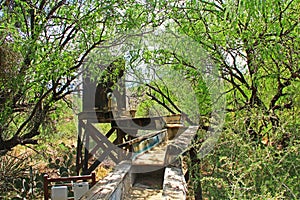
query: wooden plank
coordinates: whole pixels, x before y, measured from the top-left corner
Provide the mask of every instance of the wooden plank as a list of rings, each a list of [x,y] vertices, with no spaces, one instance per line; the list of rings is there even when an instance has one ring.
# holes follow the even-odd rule
[[[165,144],[155,148],[147,153],[143,154],[137,156],[133,162],[133,165],[138,166],[165,166],[170,164],[176,160],[177,156],[186,151],[186,150],[189,146],[198,130],[198,126],[190,126],[183,132],[173,140]]]
[[[107,148],[109,149],[105,149],[103,153],[102,153],[100,157],[97,158],[97,160],[95,160],[93,164],[88,168],[88,171],[89,173],[96,169],[103,160],[104,162],[104,160],[108,155],[109,157],[109,155],[113,149],[111,148]]]
[[[89,130],[92,134],[91,135],[94,139],[95,137],[95,136],[99,138],[101,140],[98,140],[98,141],[103,143],[107,145],[109,147],[115,147],[108,139],[108,138],[101,133],[100,131],[90,124],[87,124],[85,128],[87,129],[85,130]]]
[[[88,168],[89,151],[89,143],[90,145],[89,141],[90,137],[89,136],[89,131],[88,133],[87,129],[85,129],[85,146],[84,153],[83,168],[83,174],[85,174]]]
[[[106,155],[108,156],[116,163],[118,163],[125,158],[129,157],[127,156],[126,155],[126,151],[121,149],[117,147],[113,144],[103,135],[99,132],[99,134],[92,135],[92,136],[94,140],[101,148],[104,152],[109,150],[110,154]],[[117,158],[116,156],[112,154],[112,152],[114,152],[117,154]]]
[[[145,118],[119,118],[115,119],[112,121],[112,125],[114,128],[118,128],[126,130],[162,130],[165,125],[165,123],[162,117],[150,117],[152,118],[147,117]]]
[[[101,148],[102,145],[100,143],[96,143],[98,144],[91,150],[89,154],[91,155],[95,155],[97,151]]]
[[[93,134],[92,136],[94,140],[102,149],[104,154],[109,153],[103,158],[102,159],[103,155],[102,155],[96,160],[101,160],[101,163],[105,158],[107,156],[109,156],[113,161],[117,163],[120,162],[121,159],[120,158],[126,158],[126,152],[123,150],[117,147],[110,142],[104,135],[99,132],[97,133],[99,134]],[[116,157],[112,154],[112,150],[113,151],[117,154],[119,158]],[[92,131],[96,131],[98,130],[94,127],[92,126],[88,128],[95,129]],[[97,165],[98,166],[100,163]]]
[[[117,165],[113,172],[109,173],[106,177],[98,182],[86,193],[79,199],[82,200],[89,200],[98,199],[109,200],[112,195],[118,188],[123,181],[124,183],[124,179],[127,177],[131,167],[130,161],[124,161]]]
[[[108,123],[110,123],[112,121],[113,117],[113,115],[111,111],[104,111],[106,112],[100,111],[96,111],[90,110],[92,111],[87,111],[79,113],[78,115],[78,119],[81,120],[89,120],[91,122]]]
[[[104,135],[108,138],[113,134],[116,129],[114,128],[112,128]]]
[[[128,195],[125,196],[124,200],[161,200],[162,198],[162,189],[155,189],[141,188],[133,187],[135,188],[131,188],[128,194]]]
[[[76,171],[77,175],[79,175],[81,166],[82,164],[82,158],[83,160],[82,153],[83,144],[82,139],[83,141],[82,136],[82,126],[83,122],[82,120],[78,120],[78,132],[77,143],[76,160]]]
[[[165,170],[164,176],[163,189],[163,200],[184,200],[186,199],[187,185],[181,168],[173,167],[167,167]]]
[[[131,140],[126,142],[116,146],[120,147],[123,147],[129,145],[133,145],[131,144],[137,143],[141,141],[154,136],[167,131],[167,129],[165,129],[158,131],[149,133],[144,135]]]
[[[165,161],[166,165],[171,164],[176,160],[178,156],[187,151],[192,142],[192,141],[197,133],[197,132],[199,128],[198,126],[189,126],[186,130],[177,136],[172,140],[169,143],[167,148],[166,153]]]

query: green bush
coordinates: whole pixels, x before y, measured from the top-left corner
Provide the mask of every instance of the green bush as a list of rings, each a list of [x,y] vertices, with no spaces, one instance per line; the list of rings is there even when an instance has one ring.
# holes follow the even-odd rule
[[[35,199],[41,196],[41,192],[43,188],[43,174],[38,173],[37,171],[33,171],[32,167],[29,164],[29,155],[22,155],[14,156],[10,155],[7,155],[0,157],[0,199],[25,199],[29,198],[31,199]]]
[[[14,156],[10,155],[0,156],[0,199],[42,199],[43,195],[43,177],[45,173],[33,168],[30,163],[34,162],[36,164],[37,160],[42,158],[38,155],[34,156],[33,154],[27,155],[18,155]],[[76,175],[76,163],[75,165],[76,152],[74,147],[61,143],[56,146],[55,153],[53,154],[49,154],[49,158],[46,167],[48,172],[55,173],[61,177],[68,176],[72,176]]]
[[[51,169],[55,171],[58,175],[62,177],[73,176],[77,175],[76,170],[76,161],[75,163],[76,155],[76,150],[75,148],[71,146],[67,146],[66,144],[62,143],[60,144],[59,144],[57,148],[57,152],[59,152],[59,154],[55,156],[57,158],[51,157],[49,158],[48,163],[48,169]]]
[[[231,129],[227,129],[222,135],[218,143],[213,152],[202,159],[200,166],[201,172],[201,176],[197,181],[201,180],[202,192],[204,198],[215,199],[300,199],[300,181],[299,177],[300,171],[300,158],[299,153],[300,149],[299,130],[295,129],[292,135],[296,137],[290,136],[288,143],[284,148],[274,142],[267,145],[259,143],[246,135],[234,133]]]

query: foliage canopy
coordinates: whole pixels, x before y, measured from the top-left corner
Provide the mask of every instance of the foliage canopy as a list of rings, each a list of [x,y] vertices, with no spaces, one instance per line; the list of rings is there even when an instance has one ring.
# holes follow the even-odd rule
[[[299,197],[299,181],[294,177],[299,176],[299,168],[295,164],[299,159],[299,138],[300,132],[299,109],[300,69],[299,65],[300,51],[299,0],[232,0],[224,1],[220,0],[162,1],[106,0],[96,1],[92,0],[30,1],[16,0],[0,1],[0,155],[5,154],[17,145],[36,144],[38,136],[50,120],[51,113],[56,112],[57,103],[66,99],[67,95],[75,91],[79,83],[78,78],[83,72],[81,68],[89,54],[96,49],[106,48],[116,45],[130,32],[140,33],[163,24],[163,28],[175,30],[191,38],[207,52],[217,68],[216,75],[224,81],[225,90],[221,95],[226,96],[227,123],[220,141],[215,151],[203,160],[204,165],[212,169],[211,175],[200,179],[200,165],[193,160],[190,168],[193,173],[193,184],[196,196],[200,194],[200,182],[205,183],[203,192],[207,195],[218,195],[212,188],[216,185],[224,191],[222,198],[249,198],[254,191],[257,198],[283,197],[294,198]],[[191,83],[198,100],[205,102],[199,106],[203,115],[210,116],[210,107],[217,98],[209,98],[209,92],[203,80],[201,70],[184,58],[169,50],[160,49],[155,51],[148,50],[136,55],[141,56],[144,61],[182,73],[182,78]],[[152,91],[152,98],[162,95],[158,102],[169,96],[170,100],[164,107],[172,107],[172,101],[176,102],[176,97],[165,95],[169,91],[162,81],[144,85]],[[194,149],[197,155],[201,144],[195,143]],[[283,192],[276,192],[276,185]],[[186,104],[193,105],[194,101]]]

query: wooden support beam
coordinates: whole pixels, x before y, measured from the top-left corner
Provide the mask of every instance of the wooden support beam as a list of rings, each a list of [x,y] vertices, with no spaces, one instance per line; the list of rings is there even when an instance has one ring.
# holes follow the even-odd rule
[[[118,128],[124,130],[130,131],[131,130],[159,130],[163,129],[165,125],[165,120],[164,122],[163,117],[152,117],[150,118],[148,117],[144,118],[125,118],[113,119],[112,121],[112,125],[114,128]]]
[[[108,138],[113,134],[116,129],[114,128],[112,128],[104,135]]]
[[[163,130],[152,132],[141,136],[133,139],[124,143],[117,145],[119,147],[124,147],[128,145],[133,145],[131,144],[137,143],[148,138],[152,137],[167,131],[167,129],[163,129]]]
[[[97,129],[96,129],[91,123],[84,124],[85,131],[88,132],[90,138],[91,138],[98,144],[88,153],[96,153],[99,148],[101,148],[103,152],[102,153],[92,165],[88,167],[88,166],[83,169],[85,175],[86,174],[90,173],[92,171],[108,156],[112,158],[114,162],[118,163],[122,160],[119,158],[125,158],[127,157],[125,153],[119,148],[111,143],[106,136],[105,136]],[[117,154],[117,158],[111,153],[114,152]],[[85,159],[85,163],[88,163],[88,157],[86,161]]]
[[[83,174],[88,174],[86,173],[88,168],[89,152],[90,139],[89,134],[89,132],[86,128],[84,133],[85,135],[85,141],[84,139],[85,143],[84,153],[83,168]],[[88,125],[88,122],[87,123]]]
[[[81,167],[82,167],[82,150],[83,146],[82,137],[82,127],[83,122],[82,120],[78,120],[78,133],[77,144],[76,161],[76,171],[77,175],[79,175]]]

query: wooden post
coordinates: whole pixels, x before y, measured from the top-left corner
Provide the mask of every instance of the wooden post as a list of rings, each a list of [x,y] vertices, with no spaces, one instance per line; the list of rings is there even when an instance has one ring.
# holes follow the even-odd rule
[[[82,145],[83,147],[81,136],[82,138],[82,123],[83,123],[80,118],[78,122],[78,133],[77,144],[76,161],[76,171],[77,175],[79,175],[82,164]]]
[[[44,200],[49,200],[49,196],[48,185],[49,181],[48,183],[48,176],[46,173],[43,178],[44,178],[44,186],[43,184],[44,192]]]
[[[91,177],[92,175],[92,182],[91,186],[93,187],[96,183],[96,173],[94,172],[93,171]]]
[[[126,135],[121,129],[117,129],[117,137],[115,141],[114,142],[115,145],[122,144],[125,136]]]
[[[90,135],[89,132],[86,128],[85,130],[85,147],[84,152],[85,152],[84,156],[83,167],[83,174],[87,174],[88,168],[89,152],[89,141],[90,137],[89,139]],[[90,121],[87,121],[87,125],[89,122]]]

